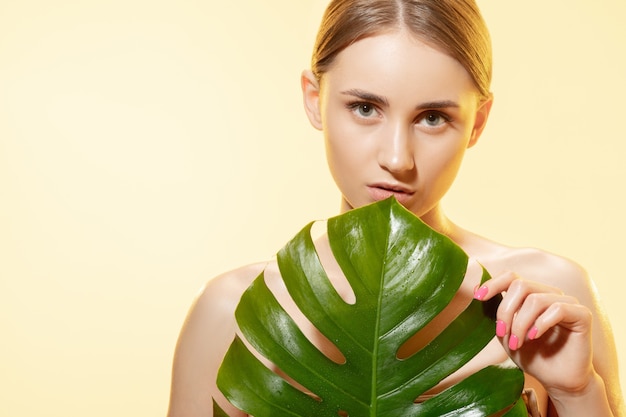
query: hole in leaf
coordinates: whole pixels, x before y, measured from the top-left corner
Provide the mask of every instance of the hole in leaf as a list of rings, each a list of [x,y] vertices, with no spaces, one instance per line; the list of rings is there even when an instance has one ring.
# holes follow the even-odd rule
[[[311,230],[311,234],[319,260],[325,271],[331,283],[341,298],[348,304],[354,305],[356,301],[355,294],[350,284],[333,255],[328,242],[327,229],[327,221],[316,221]]]
[[[324,355],[337,364],[346,364],[346,358],[333,342],[322,333],[316,327],[303,313],[289,294],[285,285],[275,264],[269,264],[264,271],[265,281],[268,287],[282,307],[296,323],[306,338]]]
[[[431,321],[411,337],[398,349],[397,358],[401,360],[408,358],[423,348],[435,338],[473,301],[474,289],[480,282],[482,275],[482,267],[476,260],[470,259],[467,268],[465,277],[459,289],[450,303]]]

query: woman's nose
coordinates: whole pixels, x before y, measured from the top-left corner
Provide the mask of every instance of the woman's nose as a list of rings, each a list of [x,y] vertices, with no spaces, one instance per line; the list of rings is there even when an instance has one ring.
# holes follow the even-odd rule
[[[398,173],[412,170],[415,168],[414,149],[411,133],[406,126],[394,126],[390,131],[385,134],[381,135],[380,139],[378,161],[379,165],[389,172]]]

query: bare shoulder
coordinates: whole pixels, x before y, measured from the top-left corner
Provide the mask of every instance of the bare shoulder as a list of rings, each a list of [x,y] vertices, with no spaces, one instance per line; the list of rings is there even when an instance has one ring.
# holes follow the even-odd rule
[[[595,369],[604,381],[610,402],[614,410],[624,410],[624,402],[617,369],[617,356],[613,334],[609,320],[602,306],[595,286],[585,269],[570,259],[541,250],[532,248],[515,248],[497,244],[483,239],[471,248],[479,248],[480,260],[491,275],[506,272],[513,272],[522,279],[540,282],[550,286],[558,288],[566,294],[575,297],[577,301],[586,306],[593,315],[593,330],[592,335],[594,356],[593,361]],[[618,415],[624,415],[624,411],[620,411]]]
[[[585,269],[573,260],[535,248],[507,248],[503,253],[503,261],[511,266],[513,271],[519,271],[533,279],[574,289],[582,286],[585,287],[589,284],[589,278]]]
[[[578,263],[568,258],[539,249],[526,247],[512,247],[489,241],[479,237],[475,237],[483,241],[479,244],[478,258],[488,270],[492,276],[504,272],[514,272],[522,278],[539,282],[559,288],[565,292],[578,297],[582,296],[589,302],[595,291],[595,288],[586,270]]]
[[[232,270],[217,276],[209,280],[204,286],[196,299],[196,303],[205,304],[210,304],[213,309],[217,308],[221,308],[233,311],[242,294],[248,287],[264,270],[271,263],[267,262],[252,264]]]
[[[234,312],[242,294],[259,274],[265,269],[267,263],[259,263],[246,266],[224,273],[209,280],[194,299],[183,327],[183,336],[190,327],[201,326],[204,331],[210,329],[219,332],[233,330],[235,325],[234,320]],[[219,329],[211,329],[216,325]]]
[[[212,416],[212,400],[214,399],[233,417],[242,415],[227,403],[217,388],[215,383],[219,367],[228,348],[237,334],[237,328],[234,313],[242,294],[255,279],[272,263],[270,262],[250,265],[227,272],[209,280],[204,286],[191,305],[177,342],[173,366],[170,399],[168,417]]]

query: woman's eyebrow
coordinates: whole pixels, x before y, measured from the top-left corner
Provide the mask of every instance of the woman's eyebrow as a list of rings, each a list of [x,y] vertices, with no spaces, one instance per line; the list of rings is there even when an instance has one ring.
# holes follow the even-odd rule
[[[352,96],[364,101],[379,105],[382,107],[390,105],[388,99],[382,96],[358,89],[350,89],[342,92],[340,94]],[[437,101],[433,101],[421,103],[416,106],[416,110],[433,109],[456,108],[460,107],[457,102],[450,100],[441,100]]]
[[[384,97],[358,89],[352,89],[344,91],[340,94],[352,96],[367,102],[373,103],[385,107],[389,104],[388,100]]]
[[[443,100],[439,101],[435,101],[422,103],[415,107],[417,110],[432,109],[456,108],[460,107],[458,103],[451,100]]]

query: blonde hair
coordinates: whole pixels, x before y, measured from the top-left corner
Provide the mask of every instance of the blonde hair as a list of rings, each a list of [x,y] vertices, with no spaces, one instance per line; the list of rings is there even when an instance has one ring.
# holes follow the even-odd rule
[[[328,71],[336,56],[344,49],[358,40],[394,29],[406,28],[418,38],[454,58],[466,69],[483,99],[489,97],[492,74],[492,57],[491,42],[488,30],[477,6],[474,0],[332,0],[325,11],[315,44],[311,64],[312,72],[318,80]]]

